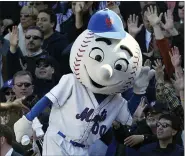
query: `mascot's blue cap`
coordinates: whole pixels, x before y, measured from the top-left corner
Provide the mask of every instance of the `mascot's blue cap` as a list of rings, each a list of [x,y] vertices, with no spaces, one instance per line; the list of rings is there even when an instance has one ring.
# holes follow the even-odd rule
[[[107,9],[101,10],[99,11],[94,14],[91,18],[88,24],[88,28],[87,29],[91,31],[97,35],[102,37],[116,39],[123,39],[126,35],[126,33],[123,27],[123,24],[120,17],[113,11],[110,10],[106,8]]]

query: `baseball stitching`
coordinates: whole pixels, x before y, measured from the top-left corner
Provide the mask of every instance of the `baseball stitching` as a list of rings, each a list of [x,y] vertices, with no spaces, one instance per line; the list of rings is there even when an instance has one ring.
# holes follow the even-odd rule
[[[126,81],[126,85],[122,88],[124,89],[121,89],[121,92],[123,92],[127,89],[129,88],[129,84],[132,84],[135,79],[134,80],[134,76],[136,76],[136,73],[138,69],[138,64],[140,60],[140,50],[138,46],[137,45],[135,53],[137,54],[133,56],[133,66],[132,67],[133,71],[131,72],[130,73],[131,77],[129,77],[127,83]]]
[[[74,63],[73,67],[74,71],[74,75],[75,74],[77,79],[81,82],[80,79],[80,69],[81,61],[85,52],[86,52],[86,49],[84,48],[88,47],[89,43],[90,43],[92,38],[94,38],[94,33],[89,31],[87,34],[88,36],[85,37],[85,41],[84,39],[83,42],[79,48],[77,53],[76,54]]]

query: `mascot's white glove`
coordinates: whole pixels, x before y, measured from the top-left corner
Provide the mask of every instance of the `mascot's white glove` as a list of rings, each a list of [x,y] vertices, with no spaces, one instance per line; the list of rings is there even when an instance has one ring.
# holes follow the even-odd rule
[[[148,86],[150,81],[155,74],[155,70],[152,69],[151,71],[149,66],[144,66],[143,68],[142,66],[141,72],[139,76],[136,80],[134,84],[133,91],[135,94],[145,94],[146,92],[146,90]]]
[[[27,119],[24,115],[23,117],[18,120],[14,125],[14,130],[16,138],[16,140],[19,144],[21,141],[23,136],[28,135],[26,136],[31,137],[33,135],[32,126],[32,122],[28,120]]]

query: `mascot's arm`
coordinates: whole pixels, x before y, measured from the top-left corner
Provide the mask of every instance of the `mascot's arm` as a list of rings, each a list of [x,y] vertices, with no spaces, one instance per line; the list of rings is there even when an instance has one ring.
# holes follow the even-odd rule
[[[36,104],[31,110],[30,112],[26,114],[26,118],[30,121],[31,121],[36,117],[44,110],[45,110],[45,108],[53,104],[52,103],[50,100],[51,99],[48,99],[45,95],[43,98],[39,100]]]
[[[41,113],[47,107],[53,105],[51,106],[59,107],[65,104],[65,102],[69,97],[71,95],[73,83],[74,81],[74,77],[71,75],[64,75],[61,79],[59,83],[52,89],[51,88],[50,92],[45,95],[42,99],[38,101],[28,114],[27,113],[26,118],[30,121],[31,121]]]

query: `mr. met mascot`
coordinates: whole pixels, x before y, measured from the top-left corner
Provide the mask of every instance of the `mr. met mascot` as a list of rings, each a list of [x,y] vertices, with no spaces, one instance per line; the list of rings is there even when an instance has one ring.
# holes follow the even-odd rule
[[[50,115],[49,126],[44,137],[43,152],[43,156],[70,155],[88,155],[88,150],[89,146],[107,132],[114,120],[130,125],[132,124],[132,118],[128,110],[127,101],[122,97],[121,93],[132,87],[136,79],[140,74],[142,67],[142,57],[139,45],[132,36],[125,32],[122,21],[117,14],[110,10],[104,9],[94,14],[89,21],[88,28],[77,38],[72,47],[70,57],[70,66],[74,74],[63,75],[58,84],[37,103],[35,105],[30,112],[15,123],[14,128],[17,142],[21,142],[22,137],[25,135],[31,137],[33,133],[31,128],[32,120],[36,117],[48,106],[53,106]],[[137,92],[143,91],[136,87]],[[147,73],[152,71],[147,70]]]

